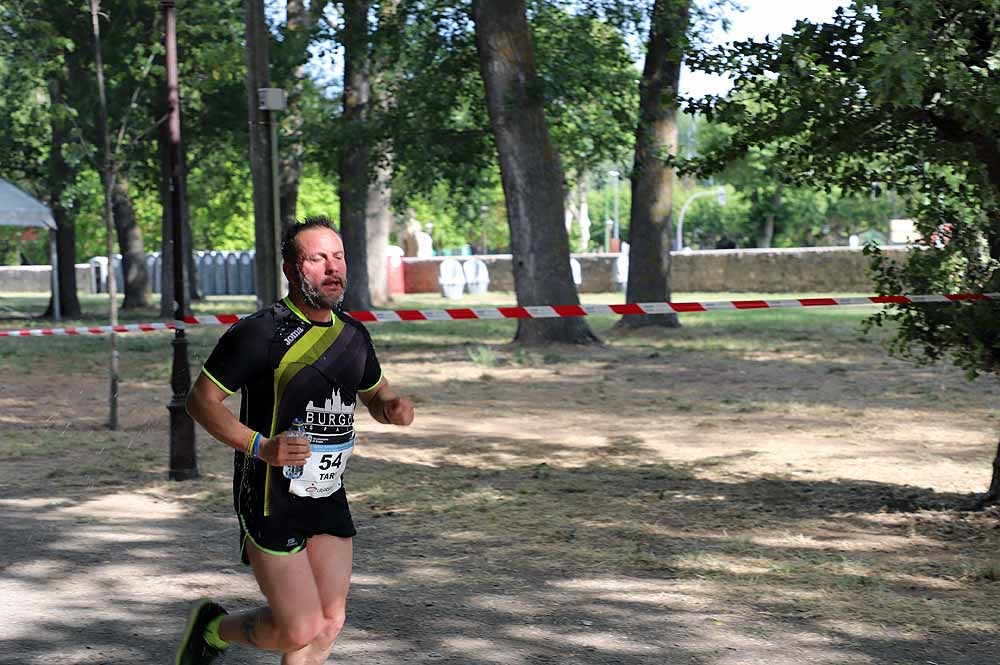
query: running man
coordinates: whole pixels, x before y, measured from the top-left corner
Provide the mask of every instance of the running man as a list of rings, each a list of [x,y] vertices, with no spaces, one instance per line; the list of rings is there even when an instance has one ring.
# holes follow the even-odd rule
[[[341,478],[354,446],[354,412],[358,398],[378,422],[405,426],[413,422],[413,402],[395,394],[382,374],[369,334],[362,325],[339,310],[346,286],[347,272],[342,241],[326,217],[312,217],[285,230],[280,248],[290,293],[284,299],[234,324],[220,339],[188,395],[187,408],[194,419],[215,438],[234,449],[233,503],[239,522],[242,561],[249,564],[268,605],[230,614],[218,604],[204,598],[194,605],[174,665],[199,665],[212,662],[233,642],[282,653],[282,665],[318,665],[325,662],[343,625],[352,565],[352,538],[356,533]],[[240,418],[235,417],[222,402],[235,391],[241,391]],[[295,420],[301,420],[312,440],[284,435]],[[304,466],[301,477],[288,479],[282,471],[284,466]]]

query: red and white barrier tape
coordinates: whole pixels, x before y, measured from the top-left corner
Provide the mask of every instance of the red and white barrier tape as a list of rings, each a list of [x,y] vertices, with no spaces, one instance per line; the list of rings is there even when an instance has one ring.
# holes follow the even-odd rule
[[[149,332],[168,329],[174,329],[178,327],[177,322],[156,322],[150,323],[97,326],[87,327],[70,327],[15,330],[0,330],[0,337],[64,336],[76,336],[99,335],[115,332],[123,333],[134,332]]]
[[[845,306],[878,304],[893,305],[924,303],[951,303],[967,301],[1000,301],[1000,293],[982,294],[916,295],[839,297],[691,302],[666,302],[601,305],[522,306],[438,309],[352,311],[350,315],[361,322],[440,321],[481,319],[485,320],[571,317],[601,315],[629,315],[702,312],[720,310],[742,310],[779,308]],[[183,322],[161,322],[112,326],[78,327],[20,330],[0,330],[0,337],[79,335],[94,335],[112,332],[147,332],[157,330],[182,328],[186,325],[230,325],[246,315],[226,314],[222,315],[202,315],[186,317]]]

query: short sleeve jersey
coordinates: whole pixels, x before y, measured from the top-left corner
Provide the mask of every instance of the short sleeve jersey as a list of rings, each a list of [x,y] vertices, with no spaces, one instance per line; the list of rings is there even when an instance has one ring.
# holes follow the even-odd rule
[[[382,383],[382,373],[370,336],[363,325],[338,310],[328,324],[314,323],[303,315],[289,298],[285,299],[237,322],[221,338],[204,365],[203,373],[228,394],[241,391],[240,422],[268,437],[287,430],[296,418],[302,420],[314,443],[335,444],[347,442],[354,437],[354,415],[358,394],[372,392]],[[279,515],[288,510],[321,510],[321,502],[332,499],[302,499],[288,493],[288,481],[279,469],[238,451],[234,461],[234,502],[238,514]]]

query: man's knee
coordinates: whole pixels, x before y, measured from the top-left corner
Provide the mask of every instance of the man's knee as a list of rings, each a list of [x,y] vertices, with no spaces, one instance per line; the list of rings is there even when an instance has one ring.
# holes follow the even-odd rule
[[[327,610],[324,615],[324,621],[323,626],[316,638],[316,641],[322,644],[332,644],[340,634],[344,626],[346,619],[346,615],[343,608],[331,610]]]
[[[326,630],[327,621],[324,616],[318,613],[314,615],[301,616],[285,624],[276,625],[280,651],[287,653],[299,650],[311,644],[319,638]]]

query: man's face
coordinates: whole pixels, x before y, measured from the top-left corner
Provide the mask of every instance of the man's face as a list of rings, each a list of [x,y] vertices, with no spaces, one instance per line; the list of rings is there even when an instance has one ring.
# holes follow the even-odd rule
[[[298,233],[293,241],[297,243],[299,258],[292,275],[286,274],[293,288],[298,288],[307,304],[316,309],[334,309],[343,299],[347,281],[347,271],[342,241],[337,234],[327,228],[310,228]]]

